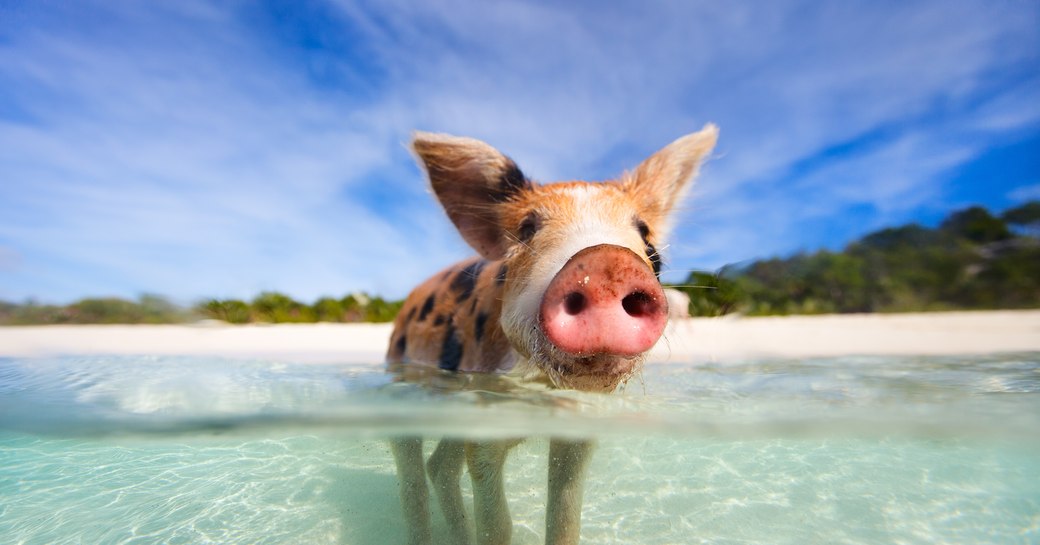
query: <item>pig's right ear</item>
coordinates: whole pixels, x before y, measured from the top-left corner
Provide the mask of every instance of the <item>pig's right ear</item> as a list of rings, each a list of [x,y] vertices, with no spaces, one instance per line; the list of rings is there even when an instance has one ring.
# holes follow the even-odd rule
[[[504,230],[500,224],[497,204],[507,200],[517,192],[529,187],[530,183],[513,161],[489,145],[476,139],[421,132],[415,132],[412,147],[425,170],[433,190],[449,217],[468,244],[484,257],[493,260],[503,258],[508,244]]]

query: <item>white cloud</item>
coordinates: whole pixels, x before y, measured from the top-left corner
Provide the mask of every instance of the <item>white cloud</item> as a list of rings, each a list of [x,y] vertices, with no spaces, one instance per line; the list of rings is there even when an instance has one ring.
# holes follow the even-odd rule
[[[1006,134],[1040,122],[1036,78],[1007,89],[992,89],[993,77],[1037,59],[1037,6],[958,2],[900,4],[686,3],[623,5],[451,2],[340,2],[333,11],[355,51],[313,56],[252,25],[242,11],[260,8],[205,3],[78,5],[81,12],[101,12],[83,23],[74,7],[7,30],[9,40],[0,44],[0,84],[8,83],[16,115],[6,117],[0,101],[0,165],[7,174],[0,188],[0,245],[23,257],[0,272],[0,298],[33,295],[57,300],[98,293],[166,292],[183,299],[207,295],[248,296],[261,289],[282,289],[304,299],[362,288],[400,297],[418,278],[468,253],[425,190],[402,145],[413,128],[477,136],[511,154],[529,174],[544,180],[611,177],[678,136],[713,120],[722,126],[721,144],[685,212],[670,252],[675,268],[709,267],[816,243],[800,227],[858,205],[878,211],[872,221],[901,221],[922,206],[941,205],[943,176]],[[323,74],[344,74],[367,85],[363,91],[313,79],[317,65]],[[863,147],[854,144],[873,133],[879,141]],[[846,155],[825,151],[852,142]],[[358,55],[379,74],[355,66]]]
[[[1021,187],[1011,192],[1008,196],[1015,201],[1021,201],[1040,200],[1040,183]]]

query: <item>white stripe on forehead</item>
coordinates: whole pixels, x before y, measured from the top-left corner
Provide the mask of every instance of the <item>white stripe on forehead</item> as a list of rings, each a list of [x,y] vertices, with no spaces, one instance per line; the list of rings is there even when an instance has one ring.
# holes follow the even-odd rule
[[[641,244],[641,238],[632,220],[625,212],[612,207],[612,203],[603,198],[607,189],[598,184],[583,184],[557,188],[558,192],[570,196],[574,213],[557,236],[561,243],[554,247],[539,250],[523,292],[517,297],[515,310],[525,316],[537,319],[543,294],[555,276],[574,255],[583,249],[602,244],[639,248]]]

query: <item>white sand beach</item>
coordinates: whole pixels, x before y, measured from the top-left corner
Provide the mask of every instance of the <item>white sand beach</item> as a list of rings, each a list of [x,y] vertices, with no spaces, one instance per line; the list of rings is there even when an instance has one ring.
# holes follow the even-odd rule
[[[941,355],[1028,351],[1040,351],[1040,310],[1026,311],[1004,311],[767,317],[729,317],[674,320],[649,357],[652,362],[722,361],[755,357],[803,357],[863,354],[886,355]],[[0,327],[0,357],[39,357],[61,355],[201,355],[273,358],[315,363],[328,362],[381,363],[391,331],[390,324],[227,325],[211,322],[189,325],[85,325]]]

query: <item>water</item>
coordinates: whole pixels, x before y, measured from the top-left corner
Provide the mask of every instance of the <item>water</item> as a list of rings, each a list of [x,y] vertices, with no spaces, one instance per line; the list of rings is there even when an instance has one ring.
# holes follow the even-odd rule
[[[547,436],[595,438],[599,443],[587,482],[582,533],[584,543],[668,544],[681,543],[1040,543],[1040,353],[960,358],[841,358],[650,366],[619,395],[605,396],[528,389],[505,381],[431,373],[403,378],[371,365],[303,365],[290,362],[201,358],[122,358],[0,359],[0,543],[272,543],[397,544],[405,541],[387,436],[421,433],[431,437],[530,437],[509,455],[505,480],[514,522],[513,544],[540,544],[543,535]],[[435,514],[435,535],[444,542],[444,522]]]

